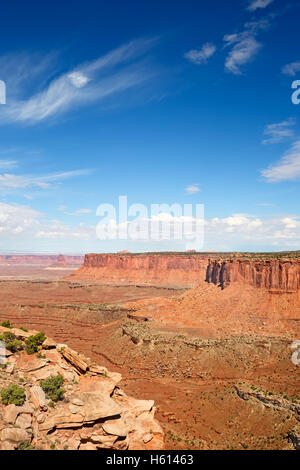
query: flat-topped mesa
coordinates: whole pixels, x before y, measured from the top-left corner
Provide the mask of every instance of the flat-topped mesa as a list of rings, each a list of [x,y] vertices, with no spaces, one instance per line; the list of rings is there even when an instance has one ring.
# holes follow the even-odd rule
[[[211,254],[189,253],[164,253],[120,254],[89,254],[85,255],[84,265],[79,269],[66,278],[67,280],[96,282],[104,284],[143,285],[148,285],[170,287],[192,287],[205,280],[206,272],[208,261],[212,256]]]
[[[300,290],[300,259],[283,259],[252,260],[250,259],[233,259],[221,260],[211,259],[208,263],[206,275],[206,281],[220,286],[223,288],[234,282],[245,282],[255,287],[281,291],[286,292],[295,292]]]

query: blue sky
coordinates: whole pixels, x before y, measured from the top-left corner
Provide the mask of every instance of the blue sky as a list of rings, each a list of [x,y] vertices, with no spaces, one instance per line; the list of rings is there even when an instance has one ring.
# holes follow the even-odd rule
[[[97,239],[95,227],[99,221],[95,211],[101,203],[110,203],[117,207],[119,195],[128,195],[128,204],[139,203],[149,207],[153,203],[205,204],[205,250],[234,250],[269,251],[300,248],[299,182],[300,176],[300,106],[292,103],[292,82],[300,78],[299,25],[300,4],[297,0],[181,1],[59,1],[45,2],[12,0],[1,5],[0,58],[0,79],[6,83],[6,105],[0,105],[0,251],[77,253],[127,250],[142,251],[185,249],[183,244],[173,241],[105,241]]]

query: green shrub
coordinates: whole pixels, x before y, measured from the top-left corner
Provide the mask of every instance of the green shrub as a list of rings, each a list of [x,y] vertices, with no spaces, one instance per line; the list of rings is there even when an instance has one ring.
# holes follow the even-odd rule
[[[9,351],[13,352],[13,353],[24,349],[24,347],[22,341],[16,339],[16,340],[6,343],[6,347]]]
[[[7,349],[12,352],[14,353],[14,352],[24,349],[22,341],[18,340],[15,335],[11,332],[4,332],[3,335],[0,336],[0,340],[4,342]]]
[[[27,330],[26,328],[21,326],[19,329],[25,332],[28,332],[28,328]]]
[[[20,451],[27,450],[34,450],[34,447],[32,446],[30,441],[26,441],[22,443],[17,447],[17,450],[22,450]]]
[[[6,331],[0,336],[0,340],[6,343],[7,343],[16,339],[16,336],[11,332]]]
[[[28,354],[33,354],[37,352],[38,352],[38,346],[42,344],[45,341],[46,337],[43,331],[34,335],[33,335],[26,339],[25,343],[26,345],[26,350]]]
[[[56,402],[63,399],[63,398],[65,391],[63,388],[61,388],[64,382],[61,374],[56,375],[58,376],[53,376],[47,379],[42,380],[40,381],[40,385],[41,387],[49,398],[54,402]]]
[[[24,404],[26,397],[24,388],[20,387],[19,386],[15,384],[11,384],[9,387],[1,389],[1,394],[2,402],[6,405],[10,404],[14,404],[17,406],[21,406]]]
[[[2,327],[11,328],[13,327],[10,325],[10,321],[8,320],[4,321],[3,321],[1,325]]]

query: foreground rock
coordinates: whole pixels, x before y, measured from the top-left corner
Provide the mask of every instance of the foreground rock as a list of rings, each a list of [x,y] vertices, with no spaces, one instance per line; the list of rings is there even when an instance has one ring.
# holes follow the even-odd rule
[[[0,389],[6,388],[14,383],[24,390],[26,397],[22,405],[0,403],[0,450],[24,449],[93,450],[101,449],[132,450],[163,449],[164,445],[162,429],[154,417],[155,412],[154,401],[138,400],[127,396],[118,385],[122,376],[117,373],[112,373],[65,345],[58,345],[52,340],[48,338],[37,354],[29,355],[23,350],[6,357],[6,363],[0,368]],[[42,381],[58,375],[64,378],[62,388],[66,391],[61,399],[54,403],[42,388]],[[1,332],[14,330],[1,327]],[[13,374],[10,365],[13,360],[14,366]],[[29,337],[31,331],[22,337]]]

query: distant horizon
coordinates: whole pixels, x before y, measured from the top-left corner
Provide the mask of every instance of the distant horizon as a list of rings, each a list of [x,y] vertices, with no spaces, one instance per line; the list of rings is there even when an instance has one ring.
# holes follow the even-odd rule
[[[193,252],[189,250],[183,251],[158,251],[150,252],[152,251],[144,252],[146,251],[136,252],[129,252],[125,253],[121,251],[119,252],[87,252],[83,253],[75,252],[77,253],[59,252],[7,252],[9,251],[4,252],[0,251],[0,256],[61,256],[74,256],[83,257],[86,255],[125,255],[141,255],[143,254],[148,255],[155,254],[159,255],[168,254],[176,254],[189,255],[198,254],[196,255],[214,254],[218,255],[219,254],[282,254],[286,253],[288,254],[299,253],[300,250],[291,250],[269,251],[218,251],[214,250],[208,251],[197,251]]]

